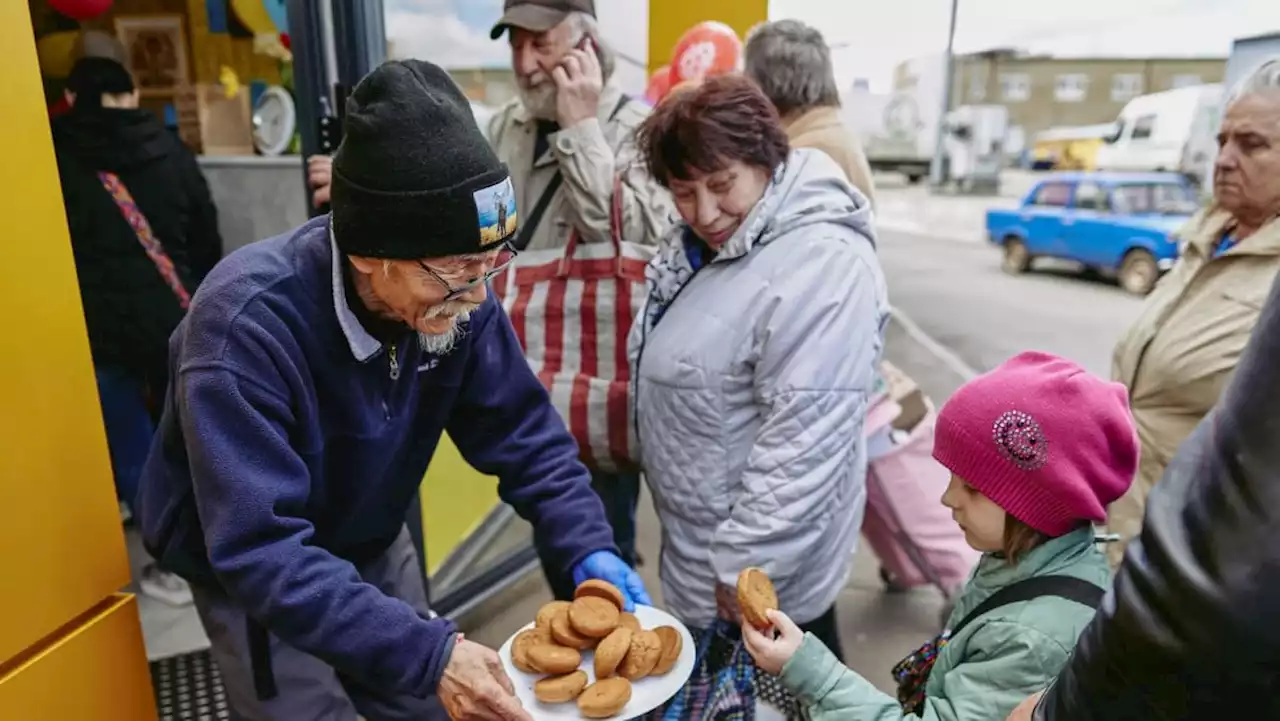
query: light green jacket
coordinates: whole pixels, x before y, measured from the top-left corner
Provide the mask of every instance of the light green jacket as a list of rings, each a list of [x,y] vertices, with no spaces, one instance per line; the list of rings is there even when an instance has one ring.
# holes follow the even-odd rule
[[[1065,665],[1078,637],[1096,611],[1084,605],[1059,597],[1045,596],[996,608],[967,626],[941,650],[926,685],[926,702],[920,713],[924,721],[1002,721],[1023,699],[1047,687]],[[870,682],[842,665],[820,641],[810,635],[783,669],[781,680],[808,708],[812,721],[894,721],[907,718],[896,698],[880,691]],[[1106,557],[1094,546],[1093,529],[1082,529],[1049,541],[1029,553],[1014,567],[992,554],[984,555],[957,602],[948,625],[952,627],[997,590],[1031,576],[1066,575],[1077,577],[1107,588],[1111,581]]]

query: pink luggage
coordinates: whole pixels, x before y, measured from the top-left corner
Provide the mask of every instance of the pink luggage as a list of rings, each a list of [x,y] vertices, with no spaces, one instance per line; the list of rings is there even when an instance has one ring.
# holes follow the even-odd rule
[[[882,576],[894,588],[912,588],[928,584],[938,587],[948,599],[962,586],[981,554],[965,542],[963,533],[941,501],[950,479],[950,472],[931,457],[936,415],[931,405],[927,414],[909,434],[906,440],[882,451],[869,462],[866,481],[867,503],[862,533],[882,564]],[[868,433],[878,432],[879,428],[868,422]],[[868,413],[869,420],[876,414],[874,406]]]

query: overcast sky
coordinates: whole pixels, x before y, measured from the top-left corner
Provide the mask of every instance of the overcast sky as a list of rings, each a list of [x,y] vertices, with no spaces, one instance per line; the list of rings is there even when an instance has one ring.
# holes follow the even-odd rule
[[[1070,0],[1066,2],[994,0],[960,0],[956,47],[961,52],[1008,45],[1057,55],[1180,56],[1227,55],[1232,38],[1280,30],[1280,0]],[[845,87],[857,77],[867,77],[877,89],[887,89],[893,68],[900,60],[944,50],[951,2],[947,0],[771,0],[770,18],[794,17],[820,26],[833,46],[839,82]],[[449,67],[505,66],[509,61],[505,43],[489,41],[488,30],[501,13],[502,0],[386,0],[386,24],[397,55],[422,57]],[[642,59],[647,45],[646,0],[596,0],[605,35],[626,53]]]

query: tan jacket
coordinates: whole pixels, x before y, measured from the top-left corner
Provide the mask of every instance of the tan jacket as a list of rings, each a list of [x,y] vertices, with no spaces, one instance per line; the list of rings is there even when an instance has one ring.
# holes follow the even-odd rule
[[[1207,210],[1196,215],[1178,234],[1186,243],[1180,258],[1147,299],[1143,311],[1114,350],[1112,378],[1127,385],[1141,446],[1139,473],[1129,493],[1110,509],[1110,527],[1126,541],[1140,532],[1146,497],[1179,447],[1219,399],[1247,343],[1280,266],[1280,218],[1272,222],[1216,259],[1211,255],[1231,217],[1227,212]],[[1123,550],[1123,542],[1111,550],[1113,562],[1118,562]]]
[[[668,192],[658,185],[638,160],[633,135],[649,111],[640,100],[629,100],[615,113],[623,94],[614,82],[608,82],[601,95],[599,117],[549,135],[549,149],[540,159],[533,158],[538,123],[517,99],[500,109],[489,121],[486,134],[500,159],[507,164],[516,192],[521,224],[531,212],[558,169],[565,180],[556,192],[527,248],[533,250],[565,247],[573,228],[578,228],[584,242],[603,242],[609,240],[610,212],[615,175],[622,172],[623,239],[632,242],[655,246],[673,219],[674,209]]]
[[[848,180],[866,196],[874,208],[874,198],[875,190],[870,167],[859,140],[839,117],[839,107],[819,107],[785,122],[786,131],[793,148],[815,148],[831,156],[844,171]]]

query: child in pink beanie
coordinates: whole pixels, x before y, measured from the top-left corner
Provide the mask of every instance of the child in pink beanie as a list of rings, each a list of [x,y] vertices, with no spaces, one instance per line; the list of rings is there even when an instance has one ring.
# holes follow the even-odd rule
[[[968,543],[984,554],[961,594],[944,633],[910,655],[893,669],[900,688],[895,699],[841,664],[816,638],[804,635],[784,613],[771,612],[774,630],[766,634],[744,624],[744,642],[761,669],[775,674],[806,705],[812,721],[893,721],[914,713],[927,721],[986,721],[1004,719],[1023,699],[1045,688],[1060,671],[1110,583],[1109,565],[1097,545],[1092,525],[1106,521],[1106,508],[1127,490],[1137,469],[1138,444],[1124,386],[1099,379],[1070,361],[1042,352],[1026,352],[961,387],[938,413],[933,456],[953,473],[943,500],[964,532]]]

